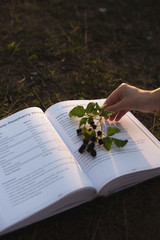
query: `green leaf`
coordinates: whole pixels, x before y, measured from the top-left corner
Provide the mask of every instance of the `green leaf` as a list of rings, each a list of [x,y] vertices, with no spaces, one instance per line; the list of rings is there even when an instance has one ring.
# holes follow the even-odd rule
[[[80,127],[84,124],[86,124],[88,118],[83,118],[80,120],[79,127]]]
[[[16,42],[10,42],[12,43],[8,44],[8,49],[14,49],[16,45]]]
[[[101,108],[97,102],[96,103],[96,110],[101,110]]]
[[[111,138],[114,143],[117,147],[123,147],[127,144],[128,140],[122,140],[114,138]]]
[[[95,130],[93,130],[90,132],[90,136],[96,136],[96,134]]]
[[[30,60],[37,60],[38,58],[39,57],[35,54],[33,54],[27,58]]]
[[[99,116],[108,117],[114,113],[110,111],[103,111],[99,114],[101,115]]]
[[[74,107],[69,113],[69,116],[72,117],[72,116],[79,117],[83,117],[85,115],[85,111],[83,106],[76,106],[78,107]]]
[[[83,126],[82,131],[83,136],[86,132],[87,133],[89,134],[89,132],[87,128],[85,126],[84,128]]]
[[[115,127],[108,127],[107,130],[107,136],[113,136],[115,134],[120,132],[120,129]]]
[[[103,145],[104,147],[108,152],[111,148],[112,142],[111,138],[107,137],[104,137],[103,140]]]
[[[85,139],[89,141],[90,137],[90,133],[86,127],[83,127],[82,130],[82,134],[85,138]]]
[[[86,114],[87,112],[88,114],[93,112],[95,105],[95,103],[91,102],[87,105],[85,112],[86,110]]]
[[[99,113],[95,110],[93,110],[92,114],[95,115],[99,115]]]
[[[93,122],[93,117],[90,116],[88,119],[88,124],[91,124],[92,120]]]

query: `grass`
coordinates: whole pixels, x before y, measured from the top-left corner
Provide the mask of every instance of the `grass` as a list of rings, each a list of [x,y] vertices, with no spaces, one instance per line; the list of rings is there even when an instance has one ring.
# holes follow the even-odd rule
[[[54,103],[69,99],[85,99],[106,98],[120,83],[125,82],[146,89],[154,89],[160,86],[160,48],[159,44],[160,32],[160,3],[156,0],[127,0],[123,1],[113,0],[89,0],[85,1],[71,0],[22,1],[18,0],[13,1],[3,0],[0,3],[0,94],[1,98],[0,107],[0,119],[6,117],[13,113],[30,106],[39,106],[44,110]],[[98,198],[93,201],[48,219],[2,237],[3,240],[22,239],[47,239],[77,239],[106,240],[159,239],[160,231],[160,196],[159,192],[160,184],[160,178],[155,179],[123,191],[106,198]],[[146,114],[134,112],[137,118],[160,140],[160,114]]]

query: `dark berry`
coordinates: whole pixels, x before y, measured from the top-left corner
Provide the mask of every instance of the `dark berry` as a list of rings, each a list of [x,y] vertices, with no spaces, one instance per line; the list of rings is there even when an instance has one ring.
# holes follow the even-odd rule
[[[96,156],[96,152],[95,149],[93,149],[91,150],[91,154],[94,158]]]
[[[90,138],[92,142],[95,142],[96,141],[96,137],[95,136],[91,136],[91,138]]]
[[[80,127],[78,130],[77,128],[77,135],[80,135],[82,130]]]
[[[102,131],[98,131],[97,134],[99,136],[103,135],[102,134]]]
[[[83,150],[85,150],[86,149],[86,145],[84,144],[82,144],[80,148]]]
[[[98,142],[101,146],[103,144],[103,140],[101,139],[99,139]]]
[[[95,146],[95,144],[93,142],[89,144],[87,148],[87,151],[90,152]]]
[[[83,139],[83,142],[86,146],[88,144],[88,140],[87,139]]]
[[[95,124],[91,126],[93,127],[91,128],[96,129],[97,126]]]
[[[92,127],[94,125],[94,121],[91,121],[90,124]]]
[[[78,153],[83,153],[84,152],[84,148],[83,150],[81,146],[78,151],[80,152]]]
[[[88,131],[91,132],[92,130],[93,129],[89,128]]]

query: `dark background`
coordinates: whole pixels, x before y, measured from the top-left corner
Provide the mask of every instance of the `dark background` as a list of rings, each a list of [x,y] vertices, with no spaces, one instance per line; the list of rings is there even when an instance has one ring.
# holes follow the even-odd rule
[[[89,0],[85,1],[71,0],[50,0],[16,1],[0,0],[0,7],[0,115],[1,119],[13,113],[30,106],[39,106],[44,110],[56,102],[72,99],[87,99],[106,98],[122,81],[144,89],[154,89],[160,87],[160,0],[126,0],[122,1],[114,0]],[[67,239],[108,240],[130,239],[137,240],[160,239],[160,177],[151,180],[107,197],[98,199],[17,231],[1,237],[2,240],[51,240]],[[133,112],[138,119],[160,140],[160,113],[154,113],[148,114]]]

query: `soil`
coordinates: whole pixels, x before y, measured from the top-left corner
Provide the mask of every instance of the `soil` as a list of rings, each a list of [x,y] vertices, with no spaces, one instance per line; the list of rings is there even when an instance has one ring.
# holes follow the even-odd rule
[[[45,110],[54,103],[65,100],[74,99],[88,99],[105,98],[117,87],[124,82],[134,85],[143,89],[154,89],[160,87],[160,2],[156,0],[126,0],[122,1],[114,0],[89,0],[85,1],[73,0],[68,1],[62,0],[36,0],[30,1],[24,0],[1,0],[0,7],[0,119],[4,118],[26,107],[37,106]],[[110,196],[106,198],[99,198],[91,202],[22,229],[2,237],[1,240],[24,239],[48,240],[71,239],[78,240],[83,239],[102,240],[137,239],[159,239],[160,233],[160,178],[152,180]],[[160,140],[160,116],[158,112],[149,114],[134,112],[135,116]]]

